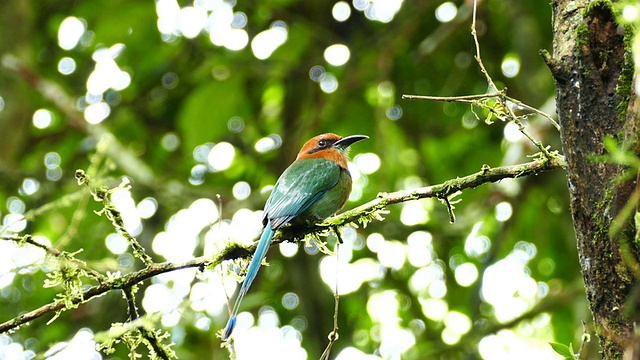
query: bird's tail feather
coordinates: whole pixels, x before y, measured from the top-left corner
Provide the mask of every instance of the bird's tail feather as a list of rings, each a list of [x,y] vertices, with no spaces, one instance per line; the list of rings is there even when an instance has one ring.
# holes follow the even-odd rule
[[[266,226],[258,244],[248,269],[247,274],[243,282],[234,305],[231,315],[226,325],[223,336],[222,341],[226,341],[232,333],[236,323],[236,317],[239,310],[239,307],[244,297],[256,276],[262,262],[265,257],[273,236],[274,232],[271,227],[270,220]]]

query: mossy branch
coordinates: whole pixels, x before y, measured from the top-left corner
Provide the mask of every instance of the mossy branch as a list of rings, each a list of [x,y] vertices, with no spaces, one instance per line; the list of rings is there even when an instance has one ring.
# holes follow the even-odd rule
[[[380,213],[385,211],[388,206],[396,204],[426,198],[450,199],[452,195],[467,189],[475,188],[483,184],[495,182],[509,178],[515,178],[534,175],[547,171],[564,168],[565,164],[563,156],[557,154],[551,158],[544,157],[530,162],[517,165],[493,168],[485,165],[480,171],[463,177],[449,180],[441,184],[410,190],[404,190],[388,193],[381,193],[374,199],[358,207],[327,219],[322,222],[309,227],[285,227],[274,236],[274,243],[303,239],[306,235],[314,233],[322,233],[350,223],[366,223],[374,219],[382,220]],[[147,264],[144,269],[121,276],[111,277],[107,280],[84,291],[80,295],[70,299],[71,304],[75,305],[85,303],[110,291],[128,289],[150,278],[165,273],[190,268],[197,268],[201,270],[219,265],[222,261],[250,257],[256,245],[245,247],[234,243],[229,245],[213,258],[201,256],[182,263],[172,263],[168,262]],[[60,301],[54,301],[37,309],[22,314],[10,320],[0,324],[0,334],[12,331],[29,322],[51,313],[57,313],[67,309],[65,303]],[[17,237],[3,237],[2,239],[17,241]],[[41,245],[27,240],[26,243],[41,247]],[[57,250],[44,249],[48,252]]]
[[[128,178],[123,178],[120,184],[114,188],[99,187],[93,184],[92,180],[83,170],[77,169],[75,175],[78,185],[86,185],[97,202],[101,202],[104,206],[102,210],[95,213],[98,215],[105,215],[112,223],[117,232],[127,240],[133,251],[133,255],[142,261],[147,266],[153,263],[151,256],[147,254],[143,246],[129,233],[125,227],[123,219],[120,212],[114,206],[110,199],[110,195],[117,190],[128,190],[130,187]]]
[[[426,198],[449,199],[454,195],[463,190],[474,188],[486,183],[496,182],[508,178],[515,178],[534,175],[544,172],[565,167],[564,157],[554,152],[553,157],[549,159],[544,157],[534,161],[517,165],[492,168],[486,165],[478,172],[463,177],[450,180],[440,184],[409,190],[404,190],[388,193],[379,193],[376,199],[370,201],[353,209],[327,219],[310,227],[285,227],[272,238],[274,243],[299,239],[308,234],[328,231],[338,226],[342,226],[352,223],[361,223],[365,224],[375,219],[382,220],[381,213],[385,211],[388,206],[395,204]],[[251,252],[253,247],[246,249]]]
[[[186,262],[178,263],[172,263],[168,262],[152,264],[141,270],[118,277],[113,278],[98,285],[91,287],[83,292],[82,295],[71,299],[72,304],[85,303],[93,299],[104,295],[108,292],[114,290],[120,290],[131,287],[153,277],[161,274],[188,268],[203,268],[212,265],[217,265],[224,259],[220,257],[213,259],[206,257],[198,257]],[[39,308],[22,314],[10,320],[0,324],[0,333],[6,333],[16,329],[22,325],[48,314],[57,312],[65,309],[65,302],[54,301]]]

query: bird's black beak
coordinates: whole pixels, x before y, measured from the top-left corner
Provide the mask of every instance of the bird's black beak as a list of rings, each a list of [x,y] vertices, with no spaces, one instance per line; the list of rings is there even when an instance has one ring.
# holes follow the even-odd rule
[[[347,148],[354,143],[363,140],[367,139],[370,137],[363,135],[352,135],[343,138],[337,141],[333,144],[333,147],[343,150]]]

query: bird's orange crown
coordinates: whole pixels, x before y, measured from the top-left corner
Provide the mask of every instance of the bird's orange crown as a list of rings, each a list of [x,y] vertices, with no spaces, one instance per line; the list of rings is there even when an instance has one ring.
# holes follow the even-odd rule
[[[341,168],[346,169],[348,160],[348,147],[354,142],[368,138],[367,136],[359,135],[350,136],[345,138],[332,133],[326,133],[314,137],[306,142],[298,154],[296,161],[308,158],[318,158],[331,160],[337,163]]]

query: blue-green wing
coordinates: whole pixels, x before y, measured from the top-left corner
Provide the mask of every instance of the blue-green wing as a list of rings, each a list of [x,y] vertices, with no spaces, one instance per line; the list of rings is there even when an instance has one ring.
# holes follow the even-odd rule
[[[341,169],[334,161],[310,158],[297,161],[288,167],[278,180],[265,206],[264,213],[265,223],[267,219],[271,220],[272,229],[277,229],[305,211],[328,191],[336,185],[340,179]]]

